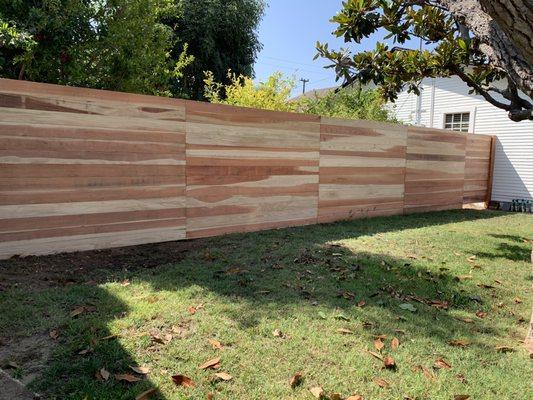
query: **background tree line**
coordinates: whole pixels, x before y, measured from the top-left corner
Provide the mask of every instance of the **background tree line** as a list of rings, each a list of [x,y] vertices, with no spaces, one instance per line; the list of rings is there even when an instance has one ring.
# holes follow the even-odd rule
[[[10,78],[129,92],[199,99],[203,99],[203,71],[211,71],[218,81],[229,83],[226,72],[230,68],[238,74],[252,75],[257,52],[261,49],[256,30],[266,6],[262,0],[28,0],[0,0],[0,76]]]

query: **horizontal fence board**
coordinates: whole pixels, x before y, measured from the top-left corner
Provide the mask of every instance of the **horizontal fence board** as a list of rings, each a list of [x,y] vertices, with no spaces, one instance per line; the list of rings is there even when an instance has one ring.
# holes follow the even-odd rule
[[[0,79],[0,257],[95,249],[288,227],[357,218],[453,209],[486,201],[490,189],[491,137],[371,121],[347,120],[284,112],[278,112],[150,96]]]

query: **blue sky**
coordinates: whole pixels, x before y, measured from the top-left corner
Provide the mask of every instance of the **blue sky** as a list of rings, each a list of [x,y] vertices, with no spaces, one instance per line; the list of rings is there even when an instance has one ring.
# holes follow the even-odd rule
[[[299,80],[301,78],[309,79],[306,90],[334,86],[335,82],[334,70],[321,68],[329,62],[322,59],[312,60],[316,53],[315,46],[317,40],[329,43],[331,49],[346,47],[356,51],[373,49],[377,40],[383,40],[383,34],[379,34],[359,45],[355,44],[346,45],[342,38],[337,39],[332,33],[337,25],[328,21],[342,8],[342,0],[267,0],[268,6],[264,17],[259,27],[259,38],[264,48],[259,54],[255,67],[256,81],[263,81],[271,74],[276,71],[280,71]],[[295,94],[302,92],[302,84],[298,81],[298,87],[294,90]]]

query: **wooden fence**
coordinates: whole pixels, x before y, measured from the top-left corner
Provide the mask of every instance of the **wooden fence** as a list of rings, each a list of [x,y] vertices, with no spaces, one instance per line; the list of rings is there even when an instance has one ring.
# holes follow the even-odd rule
[[[102,248],[220,235],[225,233],[259,230],[361,217],[461,208],[466,203],[487,202],[490,190],[492,137],[357,120],[344,120],[292,113],[275,112],[148,96],[0,79],[0,257]]]

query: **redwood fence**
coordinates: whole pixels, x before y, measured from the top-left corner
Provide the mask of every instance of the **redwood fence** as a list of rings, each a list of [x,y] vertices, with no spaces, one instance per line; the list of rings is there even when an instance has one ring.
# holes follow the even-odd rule
[[[157,97],[0,79],[0,257],[93,249],[212,236],[228,233],[310,224],[362,217],[462,208],[464,204],[488,201],[490,194],[492,137],[366,121],[334,119],[308,115],[251,109]]]

